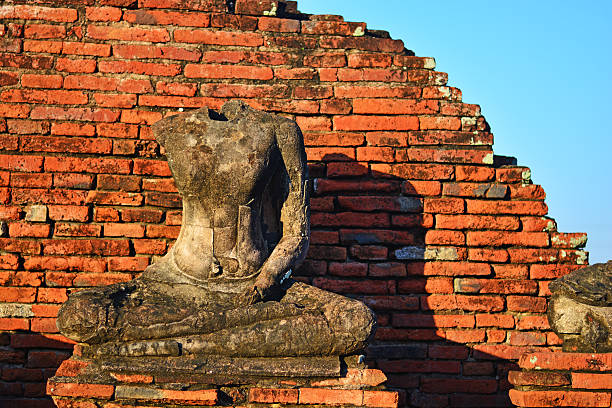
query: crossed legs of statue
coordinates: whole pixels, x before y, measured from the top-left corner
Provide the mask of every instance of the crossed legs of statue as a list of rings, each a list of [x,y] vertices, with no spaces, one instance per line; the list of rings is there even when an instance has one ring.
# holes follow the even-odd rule
[[[363,303],[298,282],[288,281],[283,286],[280,300],[222,309],[211,309],[211,305],[193,305],[168,296],[171,287],[138,279],[132,282],[85,290],[71,296],[60,316],[70,316],[69,320],[57,320],[61,330],[75,340],[96,345],[97,354],[127,356],[197,354],[249,357],[266,356],[346,355],[363,350],[374,328],[375,319],[371,312]],[[348,313],[353,319],[341,318]]]

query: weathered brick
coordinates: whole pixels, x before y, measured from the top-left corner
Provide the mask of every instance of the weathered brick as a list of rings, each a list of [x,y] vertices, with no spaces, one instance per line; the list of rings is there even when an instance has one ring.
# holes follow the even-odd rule
[[[164,28],[142,28],[136,27],[106,26],[90,25],[87,26],[87,36],[97,40],[110,40],[133,41],[160,42],[168,42],[170,38],[168,31]]]
[[[62,25],[36,24],[26,24],[24,31],[24,37],[34,39],[59,38],[64,38],[66,35],[66,27]]]

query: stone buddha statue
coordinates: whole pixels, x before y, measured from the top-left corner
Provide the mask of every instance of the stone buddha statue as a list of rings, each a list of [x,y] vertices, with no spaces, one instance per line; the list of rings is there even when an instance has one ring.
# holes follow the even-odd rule
[[[163,119],[153,126],[156,138],[165,149],[176,186],[183,199],[183,222],[176,242],[164,257],[148,267],[141,276],[130,282],[88,289],[73,293],[60,310],[57,322],[59,330],[69,338],[88,345],[101,356],[143,356],[216,355],[246,357],[313,356],[350,355],[364,349],[375,328],[375,317],[363,303],[292,280],[289,276],[296,264],[304,258],[309,244],[309,207],[306,159],[302,134],[294,121],[252,109],[242,101],[230,101],[218,112],[205,108]]]
[[[605,263],[595,264],[570,273],[550,283],[549,287],[552,293],[548,308],[548,319],[552,329],[563,339],[563,350],[570,352],[612,352],[612,260]]]

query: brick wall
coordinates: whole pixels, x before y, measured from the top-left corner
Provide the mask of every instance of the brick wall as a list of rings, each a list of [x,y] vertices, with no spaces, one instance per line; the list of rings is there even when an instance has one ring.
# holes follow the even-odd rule
[[[585,235],[557,233],[554,220],[547,217],[544,189],[531,183],[530,170],[492,152],[493,136],[477,105],[462,103],[460,90],[447,85],[447,73],[435,71],[433,58],[415,56],[383,31],[368,31],[364,23],[344,22],[340,16],[302,16],[293,1],[281,2],[206,0],[40,0],[24,2],[3,2],[0,8],[0,286],[0,391],[8,407],[22,406],[25,397],[30,407],[48,407],[52,402],[44,397],[44,381],[70,353],[71,345],[56,332],[54,317],[70,289],[130,280],[167,249],[180,230],[180,202],[163,156],[149,126],[167,114],[202,106],[218,108],[228,99],[241,98],[253,107],[293,117],[303,129],[314,187],[312,198],[312,243],[307,260],[295,275],[320,287],[362,299],[377,312],[380,327],[368,355],[372,366],[382,369],[411,406],[504,406],[509,404],[507,374],[524,351],[553,349],[560,341],[549,329],[545,315],[548,281],[586,264]]]

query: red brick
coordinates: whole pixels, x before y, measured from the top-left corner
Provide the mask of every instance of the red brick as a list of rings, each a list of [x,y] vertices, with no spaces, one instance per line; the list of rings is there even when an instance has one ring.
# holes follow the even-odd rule
[[[164,238],[175,239],[179,236],[180,226],[174,226],[152,225],[148,225],[146,228],[146,236],[149,238]]]
[[[319,147],[321,148],[306,147],[306,153],[309,161],[342,161],[355,160],[355,152],[353,148],[335,147]]]
[[[207,27],[210,25],[210,14],[191,12],[186,12],[147,10],[137,10],[135,11],[129,10],[125,12],[123,19],[131,23],[140,24],[174,25],[182,26]]]
[[[430,230],[426,232],[425,240],[425,244],[430,245],[465,245],[465,237],[462,231],[438,230]]]
[[[120,214],[119,210],[113,208],[97,207],[94,210],[94,221],[99,222],[116,221],[120,221]]]
[[[541,313],[546,311],[547,307],[547,303],[545,298],[524,296],[508,296],[507,299],[508,310],[518,312],[524,312]]]
[[[468,251],[468,258],[470,261],[493,262],[506,262],[509,260],[509,256],[507,250],[503,249],[497,249],[477,248],[473,249],[471,247]],[[520,274],[516,275],[512,274],[508,277],[527,277]],[[496,270],[496,277],[505,277],[505,275],[500,275],[498,270]]]
[[[15,287],[0,287],[0,301],[8,303],[34,303],[36,296],[36,288],[28,288],[22,287],[19,288]]]
[[[295,33],[300,31],[300,25],[299,21],[295,20],[279,18],[265,17],[260,17],[258,20],[258,29],[261,31],[275,32],[290,33]]]
[[[409,145],[464,145],[468,146],[479,145],[493,145],[493,138],[492,134],[484,132],[479,132],[475,134],[472,132],[466,132],[435,130],[427,130],[429,131],[409,132]],[[457,180],[469,180],[475,178],[473,181],[488,181],[494,179],[495,173],[495,169],[483,167],[458,166],[457,173]],[[466,170],[470,173],[465,174]]]
[[[429,213],[446,214],[458,214],[464,212],[465,203],[463,199],[455,198],[424,198],[424,211]]]
[[[33,318],[31,322],[31,330],[35,332],[53,333],[57,333],[59,332],[56,325],[56,318]]]
[[[299,404],[344,404],[361,406],[363,402],[363,390],[337,390],[317,388],[300,388],[299,399]]]
[[[51,134],[54,135],[77,136],[95,136],[95,126],[91,124],[83,123],[72,123],[68,122],[60,123],[53,122],[51,125]]]
[[[144,124],[151,125],[161,119],[162,115],[158,112],[128,110],[124,110],[121,114],[121,121],[125,123],[140,124]]]
[[[132,241],[134,248],[135,254],[157,254],[155,255],[165,254],[166,250],[166,242],[161,240],[151,239],[133,239]]]
[[[157,82],[156,87],[156,93],[175,95],[184,96],[194,96],[197,91],[198,85],[195,83],[177,83],[161,82]]]
[[[98,106],[105,107],[130,108],[137,104],[137,99],[136,95],[132,94],[103,94],[97,93],[93,95],[95,102]]]
[[[439,228],[454,229],[458,229],[462,230],[467,229],[490,229],[511,230],[515,230],[519,229],[520,224],[517,217],[505,216],[494,216],[460,215],[444,215],[436,215],[436,226]]]
[[[556,231],[557,225],[554,219],[547,217],[521,217],[521,221],[523,229],[523,231],[535,231],[539,232],[544,231]]]
[[[392,181],[360,180],[355,181],[318,179],[316,185],[315,190],[317,194],[322,194],[342,192],[357,192],[368,191],[374,193],[397,193],[399,190],[399,183]]]
[[[548,322],[547,316],[539,315],[534,316],[521,316],[518,322],[517,327],[518,330],[550,330],[550,326]]]
[[[129,245],[127,240],[95,239],[81,240],[64,239],[60,240],[48,240],[43,242],[45,255],[81,255],[85,254],[94,255],[112,256],[125,255],[129,254]]]
[[[426,262],[423,274],[430,276],[455,276],[470,275],[487,276],[491,274],[491,268],[489,265],[480,263],[456,262]]]
[[[576,407],[580,406],[585,407],[609,407],[611,398],[610,393],[602,392],[594,392],[562,391],[551,390],[539,391],[534,390],[522,391],[512,389],[509,394],[512,403],[518,406],[529,407]]]
[[[177,76],[181,71],[181,66],[177,64],[152,63],[136,61],[100,61],[98,64],[99,71],[105,73],[122,73],[129,72],[137,74],[155,76]]]
[[[78,172],[101,173],[129,173],[131,169],[131,161],[124,159],[89,158],[68,158],[64,157],[60,158],[52,157],[47,157],[45,164],[45,170],[55,172]]]
[[[138,138],[138,126],[126,124],[118,123],[110,123],[108,124],[100,124],[96,126],[97,132],[99,136],[106,137],[131,138]]]
[[[104,236],[111,237],[125,237],[140,238],[144,237],[144,226],[136,224],[109,223],[108,223],[104,225]]]
[[[259,388],[251,388],[249,391],[249,401],[257,403],[276,403],[297,404],[298,401],[299,389],[281,389]]]
[[[27,118],[30,111],[29,107],[25,105],[1,104],[0,105],[0,116],[7,118]]]
[[[98,398],[108,399],[113,395],[115,387],[111,385],[97,384],[62,383],[49,381],[47,385],[47,393],[52,395],[59,396],[79,397]]]
[[[73,22],[77,20],[78,16],[76,9],[64,8],[60,8],[42,7],[30,5],[6,5],[1,7],[0,8],[0,18],[7,19],[40,20],[44,20],[58,22]]]
[[[38,291],[36,300],[40,303],[61,303],[65,302],[68,298],[66,289],[54,288],[39,288]]]
[[[336,162],[334,163],[329,163],[327,166],[327,177],[349,177],[364,176],[368,174],[369,172],[367,164],[363,163],[341,162]]]
[[[200,1],[180,0],[140,0],[139,6],[143,8],[170,8],[205,11],[218,12],[224,13],[227,12],[227,4],[221,0],[204,0]]]
[[[446,393],[465,392],[466,389],[473,393],[494,393],[497,389],[497,381],[493,379],[476,379],[430,378],[423,378],[420,389],[425,392],[440,393]]]
[[[49,132],[49,122],[36,121],[13,119],[8,119],[6,123],[7,127],[9,133],[26,134],[45,134]]]
[[[520,357],[519,365],[522,369],[527,369],[569,371],[580,371],[603,372],[612,370],[612,356],[605,353],[566,353],[560,352],[556,353],[544,352],[534,352]]]
[[[9,67],[32,69],[50,69],[53,64],[53,57],[41,56],[17,55],[10,53],[0,53],[0,66]]]
[[[66,28],[62,25],[33,24],[29,24],[25,26],[24,35],[25,38],[39,39],[52,38],[64,38],[66,35]]]
[[[23,87],[40,88],[61,88],[63,83],[63,77],[59,75],[50,75],[28,74],[23,74],[21,78],[21,83]]]
[[[120,273],[112,273],[107,272],[103,273],[81,273],[77,274],[74,280],[72,285],[76,287],[82,287],[103,286],[125,282],[129,281],[134,277],[130,274]]]
[[[19,222],[13,222],[9,224],[9,235],[12,237],[34,237],[43,238],[49,236],[50,230],[50,225],[46,224],[33,223]]]
[[[185,76],[191,78],[238,78],[251,79],[268,80],[272,79],[273,75],[271,68],[267,67],[241,66],[211,65],[202,65],[188,64],[185,68]]]
[[[435,164],[409,164],[401,164],[393,165],[389,174],[407,179],[426,180],[447,180],[451,178],[454,173],[454,167],[449,165]]]
[[[439,196],[441,193],[441,183],[437,181],[408,180],[407,180],[402,183],[402,193],[406,195],[429,196]],[[371,165],[372,169],[374,170],[373,166]],[[432,170],[436,170],[433,167]]]
[[[501,214],[524,215],[545,215],[548,210],[546,204],[542,202],[526,201],[495,201],[473,200],[467,200],[467,213],[486,214]]]
[[[246,33],[226,31],[200,30],[192,30],[178,29],[174,31],[174,38],[176,42],[191,43],[200,43],[214,45],[237,46],[255,47],[263,45],[263,38],[260,34],[254,33]]]
[[[420,148],[412,148],[408,149],[398,149],[396,155],[396,162],[430,162],[453,163],[488,163],[493,157],[491,151],[483,150],[460,150]],[[506,196],[501,187],[494,187],[491,190],[486,192],[489,198],[501,196]],[[461,195],[456,192],[448,195]]]
[[[520,371],[510,371],[508,374],[508,379],[511,384],[516,385],[556,386],[561,386],[570,385],[571,383],[570,375],[564,373],[552,372]]]
[[[518,183],[530,178],[531,173],[529,169],[525,167],[508,167],[504,168],[500,168],[496,169],[496,177],[497,181],[501,182],[510,183]]]
[[[63,44],[62,53],[66,54],[77,55],[87,55],[105,57],[110,56],[111,52],[111,45],[107,44],[81,43],[82,42],[64,42]]]
[[[108,140],[87,138],[67,137],[32,136],[22,136],[21,140],[22,144],[22,152],[65,152],[102,154],[111,152],[112,143]]]
[[[25,259],[24,266],[25,270],[39,270],[62,271],[75,271],[104,272],[106,269],[106,260],[97,258],[77,257],[69,257],[65,256],[55,257],[45,257],[33,256]]]
[[[150,261],[148,257],[112,257],[108,259],[109,265],[109,271],[130,272],[140,272],[144,271],[149,264]]]
[[[12,173],[10,177],[10,185],[13,187],[48,188],[52,186],[52,174],[25,173]]]
[[[81,236],[85,237],[89,236],[94,237],[99,237],[101,234],[101,226],[97,225],[70,224],[65,223],[55,223],[54,236]]]
[[[409,116],[367,116],[354,115],[350,116],[342,116],[334,117],[333,121],[334,125],[334,130],[346,130],[350,131],[361,130],[413,130],[418,128],[417,118]]]
[[[89,101],[87,95],[79,91],[53,90],[31,90],[13,89],[2,92],[0,99],[5,102],[19,102],[43,104],[68,104],[72,105],[77,104],[85,104]]]
[[[42,171],[43,158],[38,156],[6,155],[0,155],[0,169],[6,170],[28,172],[38,172]]]
[[[71,359],[69,359],[62,362],[56,373],[56,376],[63,377],[75,377],[85,368],[90,364],[88,362]]]
[[[405,55],[395,55],[394,58],[394,65],[410,68],[416,68],[435,69],[435,61],[433,58],[425,57],[420,57]]]
[[[110,376],[123,383],[132,383],[149,384],[153,382],[153,376],[148,375],[136,374],[128,374],[114,373],[110,373]]]
[[[455,310],[478,311],[502,311],[505,304],[503,297],[493,296],[489,296],[449,295],[432,295],[420,298],[423,310]]]
[[[122,13],[121,9],[113,7],[86,7],[86,16],[87,20],[94,21],[118,21],[121,19]]]
[[[536,265],[531,265],[529,275],[530,279],[555,279],[563,276],[583,267],[583,265],[562,265],[558,264],[548,265],[543,265],[540,264]]]
[[[547,233],[543,232],[524,232],[494,231],[467,231],[467,246],[501,246],[508,245],[538,247],[545,247],[549,246],[549,238]]]
[[[358,114],[395,114],[399,115],[404,114],[408,115],[425,114],[432,114],[437,112],[439,108],[437,101],[428,100],[406,99],[399,100],[397,99],[392,99],[374,98],[372,99],[355,99],[353,102],[353,113]]]
[[[66,221],[70,221],[85,222],[89,220],[89,208],[86,206],[55,205],[54,205],[48,207],[49,211],[49,218],[53,220],[59,221],[63,220]]]
[[[559,258],[559,250],[555,249],[531,248],[509,248],[508,252],[510,256],[510,261],[513,263],[535,263],[540,262],[549,263],[556,262]]]
[[[399,393],[392,391],[371,391],[365,390],[363,404],[368,407],[394,408],[398,406],[399,402]]]
[[[87,36],[94,39],[101,40],[141,41],[152,42],[168,42],[170,38],[167,30],[163,28],[148,28],[109,26],[87,25]]]
[[[538,332],[509,332],[509,344],[521,346],[526,345],[546,345],[546,334]]]
[[[73,73],[91,73],[95,72],[96,68],[96,61],[92,59],[79,59],[61,58],[56,59],[56,65],[55,67],[57,71],[63,71]]]
[[[510,197],[514,199],[535,200],[543,200],[546,198],[546,194],[541,186],[532,184],[527,185],[509,185],[510,193]]]
[[[401,293],[413,294],[418,293],[426,293],[449,294],[454,292],[452,279],[446,278],[429,278],[425,279],[406,279],[398,281],[398,291]],[[413,267],[408,267],[408,275],[418,275],[422,274],[422,266],[417,268]]]
[[[0,318],[0,330],[6,331],[15,330],[29,330],[30,328],[29,320],[22,318]]]

